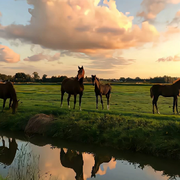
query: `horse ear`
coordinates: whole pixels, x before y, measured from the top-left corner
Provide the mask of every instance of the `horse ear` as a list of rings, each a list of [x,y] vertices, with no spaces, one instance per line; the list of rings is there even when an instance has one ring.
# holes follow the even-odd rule
[[[80,69],[79,65],[78,68]]]
[[[81,68],[83,69],[83,65]]]

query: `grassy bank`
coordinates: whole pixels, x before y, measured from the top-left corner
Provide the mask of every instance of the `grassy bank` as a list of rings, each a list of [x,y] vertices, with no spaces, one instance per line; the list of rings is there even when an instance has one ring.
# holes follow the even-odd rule
[[[17,114],[12,115],[10,110],[6,108],[4,112],[0,114],[0,129],[15,131],[23,131],[30,117],[38,113],[52,114],[57,118],[47,129],[45,136],[54,137],[58,137],[62,139],[72,140],[85,143],[89,143],[113,147],[117,149],[131,150],[155,155],[180,159],[180,115],[172,115],[172,98],[165,98],[161,97],[158,102],[161,115],[155,115],[151,114],[151,100],[149,94],[149,90],[150,86],[132,85],[114,85],[112,88],[112,94],[110,102],[110,111],[105,110],[101,110],[101,106],[99,103],[99,110],[95,110],[95,97],[93,89],[95,87],[86,84],[82,102],[82,111],[78,111],[78,102],[75,110],[67,110],[67,94],[64,98],[64,104],[63,108],[60,108],[60,85],[17,85],[15,86],[18,96],[23,103],[19,106]],[[73,107],[73,96],[71,99],[71,107]],[[104,97],[104,105],[106,101]]]

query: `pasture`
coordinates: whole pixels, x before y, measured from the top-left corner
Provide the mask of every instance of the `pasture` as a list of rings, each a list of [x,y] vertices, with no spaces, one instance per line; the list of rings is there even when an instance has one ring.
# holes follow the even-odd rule
[[[56,120],[47,129],[47,133],[44,134],[45,136],[54,137],[86,143],[91,143],[100,145],[113,147],[117,149],[122,149],[143,152],[159,156],[180,158],[180,115],[172,115],[172,98],[168,98],[160,97],[158,101],[159,110],[162,114],[152,114],[152,100],[150,97],[150,85],[124,85],[112,85],[112,91],[110,101],[110,110],[107,110],[107,101],[104,95],[103,100],[105,109],[103,110],[99,99],[99,109],[96,111],[96,105],[95,94],[93,85],[86,85],[82,99],[82,111],[79,111],[78,96],[77,98],[76,109],[73,111],[74,99],[72,95],[70,102],[71,109],[69,111],[67,104],[67,94],[64,95],[63,107],[60,109],[60,102],[61,96],[60,89],[60,85],[47,85],[15,85],[18,98],[24,103],[20,103],[16,115],[11,114],[12,111],[8,109],[8,100],[4,112],[0,112],[0,130],[23,131],[29,119],[34,115],[40,113],[51,114],[55,116]],[[2,104],[2,100],[0,100],[0,107]]]

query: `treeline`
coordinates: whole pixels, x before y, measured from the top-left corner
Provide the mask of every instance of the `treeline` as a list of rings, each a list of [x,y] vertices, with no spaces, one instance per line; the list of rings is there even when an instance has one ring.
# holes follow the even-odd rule
[[[14,76],[2,74],[0,74],[0,81],[7,81],[9,80],[13,82],[62,82],[67,76],[62,75],[57,76],[53,76],[49,78],[48,78],[46,74],[44,74],[41,78],[37,72],[33,72],[32,75],[23,73],[24,72],[19,72],[14,75]],[[162,77],[158,77],[142,79],[139,77],[133,78],[127,77],[129,78],[121,77],[118,79],[100,79],[103,81],[113,82],[130,83],[171,83],[175,81],[179,77],[164,76]],[[91,82],[91,77],[87,77],[87,75],[84,79],[84,82]]]

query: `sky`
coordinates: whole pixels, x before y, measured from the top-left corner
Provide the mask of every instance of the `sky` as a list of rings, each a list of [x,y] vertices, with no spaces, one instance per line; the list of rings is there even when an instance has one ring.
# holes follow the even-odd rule
[[[143,78],[147,78],[168,75],[166,76],[180,77],[180,4],[180,0],[83,0],[0,0],[0,73],[12,75],[18,72],[23,72],[31,75],[36,71],[41,76],[45,73],[48,77],[65,75],[69,77],[77,75],[78,66],[83,66],[85,70],[85,76],[97,75],[100,78],[112,78],[129,77],[134,78],[138,77]]]

